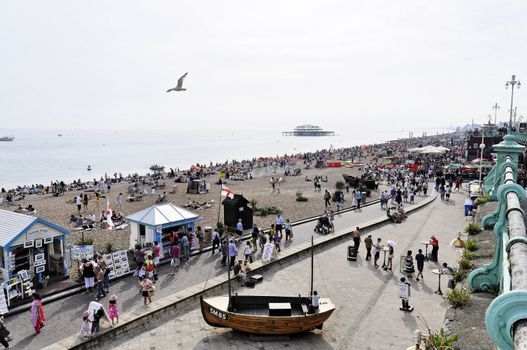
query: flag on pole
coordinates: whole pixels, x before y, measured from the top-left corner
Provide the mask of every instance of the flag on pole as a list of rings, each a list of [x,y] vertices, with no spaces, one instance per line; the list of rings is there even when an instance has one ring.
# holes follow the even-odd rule
[[[221,185],[221,196],[231,198],[231,199],[234,198],[234,192],[229,189],[225,186]]]

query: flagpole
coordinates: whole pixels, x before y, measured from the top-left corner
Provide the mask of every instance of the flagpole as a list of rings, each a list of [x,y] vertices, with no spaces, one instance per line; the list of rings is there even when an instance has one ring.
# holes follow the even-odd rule
[[[217,223],[221,222],[220,221],[220,215],[221,205],[221,201],[223,185],[222,183],[220,186],[219,196],[218,209],[218,216]]]

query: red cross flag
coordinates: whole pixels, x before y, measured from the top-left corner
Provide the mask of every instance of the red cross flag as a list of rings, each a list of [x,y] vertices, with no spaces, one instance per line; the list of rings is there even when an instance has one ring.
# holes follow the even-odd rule
[[[222,185],[221,188],[221,196],[231,198],[231,199],[234,198],[234,192],[229,189],[226,187]]]

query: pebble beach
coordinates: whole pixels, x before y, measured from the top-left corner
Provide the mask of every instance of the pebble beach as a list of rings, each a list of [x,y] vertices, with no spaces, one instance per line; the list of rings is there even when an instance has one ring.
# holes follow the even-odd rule
[[[355,168],[321,168],[301,169],[302,173],[297,176],[283,176],[283,171],[279,167],[276,172],[264,168],[259,168],[252,171],[253,179],[238,181],[227,181],[225,185],[236,194],[241,194],[250,201],[254,199],[257,203],[257,207],[268,206],[276,206],[282,209],[282,216],[293,221],[322,214],[325,208],[323,198],[324,190],[328,189],[332,194],[335,189],[335,183],[343,180],[342,174],[357,176],[362,172]],[[157,197],[160,192],[166,191],[167,197],[166,202],[181,206],[187,204],[188,200],[199,202],[213,201],[212,207],[201,210],[188,209],[203,217],[203,225],[214,227],[218,219],[218,207],[220,199],[220,185],[214,184],[218,179],[218,175],[210,175],[204,179],[211,184],[210,191],[204,194],[186,194],[186,183],[175,183],[173,179],[166,178],[160,181],[166,183],[166,187],[160,190],[154,195],[145,195],[142,201],[130,202],[126,200],[129,183],[125,181],[112,184],[110,192],[103,195],[110,199],[110,205],[114,207],[116,197],[119,193],[123,193],[122,215],[126,216],[154,205]],[[24,199],[15,203],[25,207],[30,204],[37,210],[36,215],[71,230],[75,226],[69,222],[70,214],[77,214],[77,209],[73,198],[83,191],[68,191],[63,196],[55,197],[50,194],[42,195],[29,195]],[[96,228],[84,232],[84,238],[93,238],[94,244],[98,251],[104,251],[107,242],[111,242],[115,250],[130,249],[130,226],[122,230],[111,230]],[[253,222],[260,227],[267,228],[274,222],[274,215],[262,216],[254,216]],[[315,175],[327,177],[329,181],[321,183],[321,191],[314,191],[313,181],[306,181],[306,176],[312,180]],[[284,178],[281,184],[280,193],[273,193],[270,181],[272,176]],[[77,244],[81,237],[81,231],[72,231],[69,237],[69,244]],[[91,199],[88,206],[88,211],[81,210],[83,217],[92,212],[98,217],[95,205],[95,200]],[[302,192],[304,196],[308,198],[308,202],[296,202],[296,192]],[[351,207],[351,197],[345,196],[347,200],[341,208]],[[379,197],[377,192],[373,192],[370,199]],[[101,200],[101,210],[105,207],[106,200]],[[220,221],[223,221],[223,210],[220,210]],[[176,185],[177,193],[170,193]],[[333,203],[333,210],[337,209]]]

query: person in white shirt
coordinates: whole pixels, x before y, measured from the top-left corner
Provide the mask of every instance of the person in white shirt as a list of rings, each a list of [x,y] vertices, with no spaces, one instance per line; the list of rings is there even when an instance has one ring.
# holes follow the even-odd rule
[[[76,198],[75,201],[76,201],[76,205],[78,210],[78,214],[80,215],[80,213],[82,205],[82,197],[80,193]]]
[[[253,262],[252,255],[251,243],[248,240],[244,249],[245,260],[247,261],[247,259],[251,263]]]
[[[311,297],[311,303],[308,308],[308,313],[315,313],[318,311],[319,307],[319,296],[317,292],[318,291],[314,291]]]

